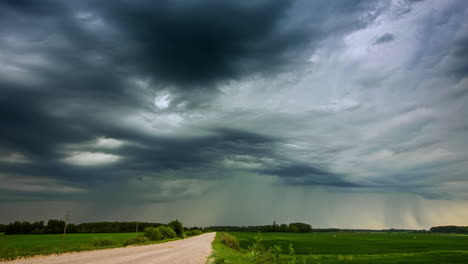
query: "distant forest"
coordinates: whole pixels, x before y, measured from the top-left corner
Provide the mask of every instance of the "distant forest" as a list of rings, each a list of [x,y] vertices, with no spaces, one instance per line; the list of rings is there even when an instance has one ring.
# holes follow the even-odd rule
[[[433,227],[429,230],[432,232],[437,233],[443,233],[462,234],[468,234],[468,226],[455,226],[451,225],[453,226],[441,226]]]
[[[441,233],[464,234],[468,234],[468,226],[442,226],[432,227],[429,231],[423,230],[391,229],[380,230],[362,229],[344,229],[332,228],[320,229],[312,228],[309,224],[297,222],[288,224],[278,224],[258,226],[214,226],[202,228],[203,227],[192,227],[190,228],[184,227],[185,231],[196,230],[201,230],[205,232],[217,231],[218,232],[275,232],[298,233],[325,232],[422,232]],[[148,227],[157,227],[165,225],[161,223],[141,222],[90,222],[92,223],[71,224],[67,224],[66,233],[128,233],[137,231],[141,232]],[[65,222],[62,220],[54,220],[52,219],[46,222],[42,221],[32,222],[22,221],[18,221],[5,225],[0,223],[0,233],[5,233],[6,235],[15,234],[59,234],[64,232]]]
[[[93,223],[71,224],[67,224],[66,233],[123,233],[136,232],[137,230],[141,232],[147,227],[158,227],[164,225],[160,223],[136,222],[95,222]],[[58,234],[64,232],[65,222],[62,220],[55,220],[51,219],[46,223],[43,221],[32,222],[22,221],[23,222],[18,221],[5,225],[0,225],[0,232],[4,232],[6,235],[13,234]]]

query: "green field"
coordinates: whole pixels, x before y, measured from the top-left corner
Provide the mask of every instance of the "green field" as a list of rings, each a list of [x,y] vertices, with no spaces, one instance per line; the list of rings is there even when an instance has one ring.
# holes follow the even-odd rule
[[[62,235],[55,234],[43,235],[0,235],[0,259],[12,259],[21,256],[43,255],[66,252],[90,250],[102,248],[122,247],[125,240],[135,237],[141,234],[131,233],[88,233],[86,234],[67,234],[63,239]],[[94,242],[99,239],[110,239],[115,243],[109,246],[99,247],[95,246]],[[164,242],[169,240],[167,240],[157,242]]]
[[[263,244],[268,247],[274,245],[280,245],[284,253],[280,257],[280,263],[286,263],[290,260],[287,254],[289,244],[293,245],[298,259],[297,263],[319,263],[323,264],[330,263],[383,263],[426,263],[468,263],[468,235],[452,235],[401,233],[315,233],[303,234],[281,233],[262,233]],[[225,259],[224,263],[254,263],[247,249],[254,241],[255,233],[229,233],[238,238],[242,251],[238,252],[226,247],[217,238],[213,244],[215,251],[215,259]]]

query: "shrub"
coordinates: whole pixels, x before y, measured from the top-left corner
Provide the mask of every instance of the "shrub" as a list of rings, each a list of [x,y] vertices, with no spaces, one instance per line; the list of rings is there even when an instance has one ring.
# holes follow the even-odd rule
[[[238,240],[233,236],[227,233],[221,233],[220,235],[220,239],[223,244],[233,249],[238,251],[240,250],[240,246]]]
[[[171,227],[167,226],[160,226],[156,228],[152,227],[148,227],[144,229],[144,236],[150,240],[153,241],[157,241],[165,239],[174,238],[177,236],[173,229]]]
[[[175,238],[177,236],[175,232],[171,227],[167,226],[161,226],[159,227],[158,228],[162,235],[163,239]]]
[[[289,250],[290,262],[289,260],[288,264],[296,264],[297,260],[297,258],[295,254],[295,251],[291,243],[289,246]]]
[[[159,227],[157,228],[152,227],[148,227],[144,229],[144,236],[148,239],[154,241],[156,241],[164,239],[163,236],[162,232],[161,232]]]
[[[105,247],[114,245],[116,243],[113,240],[109,239],[94,239],[92,243],[94,247]]]
[[[176,220],[169,222],[168,226],[171,227],[178,237],[183,237],[184,233],[184,229],[182,223],[180,221]]]
[[[267,249],[262,243],[262,240],[259,234],[255,237],[255,243],[251,246],[249,246],[249,250],[251,253],[252,259],[254,263],[259,264],[270,264],[277,263],[281,250],[280,246],[276,245]]]
[[[149,239],[147,237],[143,236],[139,236],[125,240],[123,244],[125,246],[139,244],[143,244],[149,241]]]
[[[189,236],[194,236],[202,234],[203,233],[199,230],[193,230],[185,232],[186,235]]]

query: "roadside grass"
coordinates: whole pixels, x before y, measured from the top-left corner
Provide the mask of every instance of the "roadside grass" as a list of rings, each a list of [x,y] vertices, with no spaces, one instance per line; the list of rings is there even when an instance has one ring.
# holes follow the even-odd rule
[[[468,236],[462,235],[419,234],[407,233],[315,233],[303,234],[281,233],[261,233],[262,243],[266,248],[278,244],[282,250],[277,263],[292,263],[292,258],[288,254],[288,247],[290,243],[296,251],[296,264],[309,263],[333,264],[333,263],[363,264],[380,263],[384,264],[407,263],[443,263],[447,264],[454,263],[468,263]],[[222,263],[255,263],[248,249],[253,244],[256,233],[229,233],[237,238],[241,247],[240,253],[222,244],[218,234],[213,244],[215,264]]]
[[[211,257],[213,260],[213,264],[230,263],[244,264],[248,264],[252,263],[248,255],[243,251],[238,251],[231,248],[227,246],[223,243],[221,239],[222,233],[217,232],[215,239],[212,244],[213,250],[214,251]]]
[[[40,255],[60,254],[67,252],[74,252],[101,249],[123,247],[125,246],[125,241],[142,235],[142,233],[86,233],[82,234],[67,234],[63,239],[63,235],[57,234],[35,235],[0,235],[0,260],[9,260],[21,257]],[[148,241],[144,243],[138,243],[138,245],[144,245],[161,243],[181,239],[179,238],[172,238],[159,241]]]

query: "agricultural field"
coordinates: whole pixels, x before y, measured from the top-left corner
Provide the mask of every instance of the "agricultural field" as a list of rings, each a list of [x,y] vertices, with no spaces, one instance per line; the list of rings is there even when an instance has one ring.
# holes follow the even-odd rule
[[[374,263],[384,264],[397,263],[468,263],[468,235],[452,235],[413,233],[312,233],[304,234],[282,233],[261,233],[261,240],[265,248],[276,245],[281,246],[281,252],[278,263],[290,263],[292,257],[288,255],[288,247],[292,244],[297,259],[296,263],[351,263],[361,264]],[[238,239],[241,250],[237,251],[227,247],[221,243],[218,235],[213,244],[215,251],[214,257],[221,263],[255,263],[251,253],[248,249],[255,241],[256,233],[229,233]]]
[[[30,235],[0,235],[0,259],[11,259],[23,256],[43,255],[75,251],[81,251],[105,248],[122,247],[124,242],[129,239],[141,235],[142,233],[86,233],[82,234],[68,234],[64,237],[60,234]],[[164,242],[169,240],[159,241]]]

